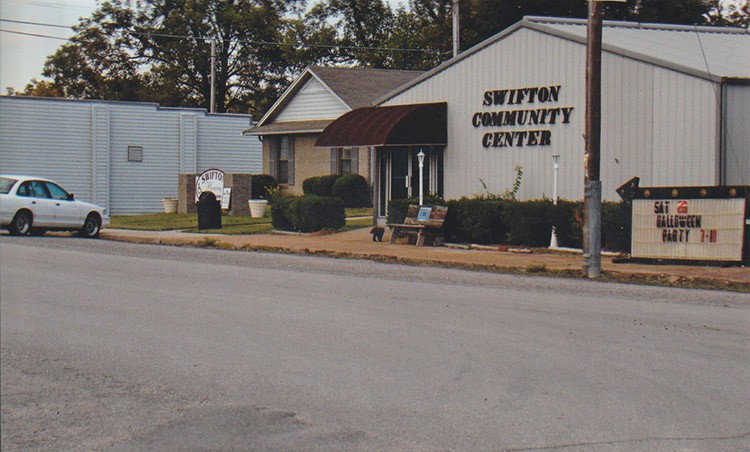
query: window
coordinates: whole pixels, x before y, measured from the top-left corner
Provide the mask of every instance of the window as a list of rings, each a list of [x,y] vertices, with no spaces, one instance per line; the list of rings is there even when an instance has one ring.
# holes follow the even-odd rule
[[[13,186],[17,181],[18,180],[10,178],[4,177],[0,177],[0,193],[4,194],[8,194]]]
[[[127,150],[128,154],[128,162],[143,162],[143,146],[128,146]]]
[[[352,148],[344,148],[342,150],[340,162],[340,174],[344,175],[352,173]]]
[[[70,199],[68,193],[64,189],[57,185],[47,181],[46,186],[50,193],[53,199],[64,200]]]
[[[25,182],[18,188],[17,192],[17,196],[27,197],[31,197],[33,194],[31,187],[31,183],[29,182]]]
[[[40,181],[31,181],[24,183],[25,187],[28,192],[28,196],[39,198],[51,198],[51,197],[44,183]],[[19,186],[19,191],[24,188]]]
[[[270,169],[271,173],[276,179],[279,184],[294,185],[294,138],[289,136],[281,136],[272,140],[270,144]]]
[[[358,174],[358,148],[354,147],[355,148],[331,148],[331,174],[345,175],[346,174]]]
[[[280,183],[289,184],[289,163],[291,151],[290,148],[290,142],[289,137],[282,137],[280,141],[279,151],[278,168],[278,175],[279,173],[278,182]]]

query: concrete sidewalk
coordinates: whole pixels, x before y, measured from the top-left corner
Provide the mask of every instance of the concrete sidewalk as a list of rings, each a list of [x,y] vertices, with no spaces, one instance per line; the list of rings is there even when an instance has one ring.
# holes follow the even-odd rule
[[[426,265],[441,265],[472,269],[516,273],[552,273],[578,276],[582,274],[583,257],[578,254],[537,249],[524,252],[514,252],[513,247],[505,251],[492,250],[460,249],[445,247],[417,247],[406,244],[388,244],[388,231],[383,242],[372,242],[368,228],[332,234],[272,234],[232,235],[214,234],[107,229],[101,232],[102,238],[109,240],[166,245],[211,246],[227,249],[238,249],[327,255]],[[602,256],[602,270],[605,277],[636,282],[654,282],[677,286],[705,286],[750,292],[750,269],[745,267],[730,267],[674,265],[656,265],[629,263],[613,263],[613,257]]]

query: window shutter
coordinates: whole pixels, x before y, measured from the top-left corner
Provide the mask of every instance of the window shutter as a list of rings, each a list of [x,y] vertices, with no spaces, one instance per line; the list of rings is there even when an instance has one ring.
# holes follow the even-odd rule
[[[279,155],[278,150],[278,141],[276,137],[268,137],[268,148],[269,168],[269,174],[278,180],[278,159]]]
[[[288,172],[288,185],[295,185],[295,142],[294,137],[290,136],[289,139],[289,149]]]
[[[358,165],[358,159],[359,149],[357,148],[352,148],[351,153],[351,174],[358,174],[359,170]]]
[[[339,172],[339,163],[338,165],[339,157],[339,148],[330,148],[330,175],[337,175]]]

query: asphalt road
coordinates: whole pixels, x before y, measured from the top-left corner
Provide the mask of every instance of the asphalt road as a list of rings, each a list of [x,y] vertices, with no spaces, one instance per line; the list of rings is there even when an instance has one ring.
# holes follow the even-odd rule
[[[750,450],[750,295],[744,294],[605,284],[584,280],[516,276],[328,258],[127,244],[58,237],[28,238],[1,237],[0,242],[0,390],[2,449],[225,450]]]

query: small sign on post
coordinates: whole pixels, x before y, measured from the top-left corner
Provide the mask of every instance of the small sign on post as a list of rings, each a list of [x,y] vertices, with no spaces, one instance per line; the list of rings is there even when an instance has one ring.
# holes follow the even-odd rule
[[[221,209],[226,210],[230,209],[231,203],[230,204],[231,198],[231,194],[232,188],[230,187],[225,187],[223,190],[221,200]]]

